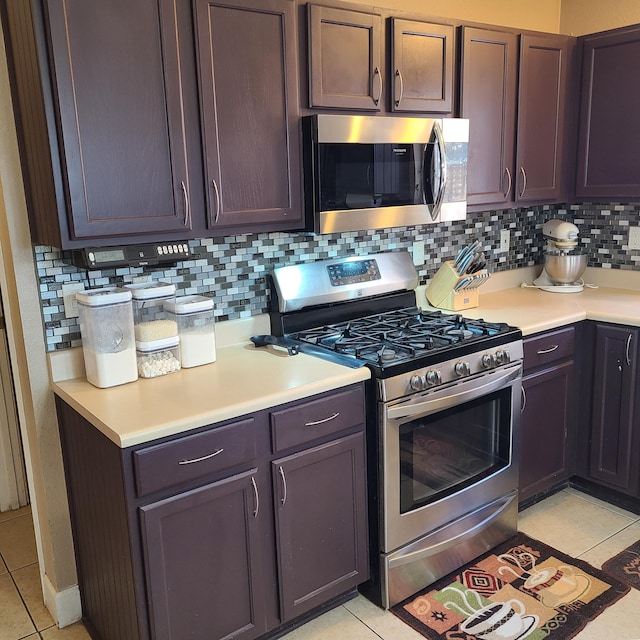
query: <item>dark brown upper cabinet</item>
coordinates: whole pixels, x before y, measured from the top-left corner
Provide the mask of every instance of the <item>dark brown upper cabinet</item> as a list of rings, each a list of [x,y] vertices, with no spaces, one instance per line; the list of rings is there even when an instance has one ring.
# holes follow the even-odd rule
[[[78,0],[46,0],[42,3],[44,32],[34,31],[31,10],[37,14],[41,5],[25,3],[10,9],[10,58],[14,61],[15,97],[20,114],[17,118],[22,155],[31,154],[23,163],[35,241],[64,248],[82,246],[120,237],[140,237],[169,233],[176,237],[188,237],[194,227],[194,218],[203,216],[203,206],[199,133],[190,7],[168,0],[89,3]],[[43,70],[43,89],[32,81]],[[50,218],[57,207],[59,218],[52,224]],[[49,53],[49,67],[44,56],[45,48]],[[34,47],[39,42],[39,60]]]
[[[230,0],[223,2],[200,0],[139,0],[92,3],[75,0],[34,0],[7,6],[7,44],[33,242],[67,248],[195,238],[242,232],[275,231],[302,227],[297,51],[295,0]]]
[[[640,66],[640,25],[628,27],[586,36],[580,39],[582,50],[582,75],[576,182],[576,196],[581,199],[640,200],[640,165],[637,160],[640,135],[640,85],[637,80]]]
[[[455,32],[453,26],[391,18],[391,54],[392,82],[391,111],[402,112],[452,113],[453,108],[454,42]]]
[[[574,38],[552,34],[520,35],[508,32],[462,27],[461,102],[461,117],[470,118],[468,201],[470,205],[499,205],[530,202],[560,201],[567,196],[567,131],[564,125],[570,103],[570,76]]]
[[[292,0],[196,0],[197,40],[207,187],[208,229],[231,231],[262,231],[300,228],[302,224],[300,150],[297,67],[295,53],[295,8]]]
[[[380,111],[383,105],[383,93],[382,42],[383,36],[381,15],[309,4],[307,8],[309,83],[309,107],[332,108]]]
[[[566,197],[566,171],[568,162],[565,123],[568,113],[572,43],[573,38],[548,34],[532,35],[521,35],[520,46],[520,61],[515,188],[515,201],[559,200]]]
[[[470,120],[467,188],[468,187],[468,205],[501,204],[510,202],[513,197],[513,171],[515,155],[515,128],[517,85],[518,35],[510,33],[462,26],[462,54],[461,67],[460,116]]]

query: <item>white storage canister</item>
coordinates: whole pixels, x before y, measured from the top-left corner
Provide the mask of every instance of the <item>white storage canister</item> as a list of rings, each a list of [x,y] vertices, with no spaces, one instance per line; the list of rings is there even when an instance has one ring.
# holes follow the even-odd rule
[[[142,342],[136,340],[136,352],[138,373],[141,378],[151,378],[163,375],[177,371],[181,369],[179,351],[179,338],[176,336],[158,340]]]
[[[150,342],[156,340],[160,340],[177,336],[177,326],[175,320],[168,318],[163,303],[175,301],[176,289],[174,284],[156,281],[157,282],[127,284],[123,287],[131,292],[133,308],[135,340],[139,342]]]
[[[87,380],[96,387],[106,388],[134,381],[138,378],[136,356],[131,292],[120,288],[112,287],[82,291],[76,293]]]
[[[175,318],[178,328],[178,334],[180,338],[180,351],[181,365],[187,368],[215,362],[216,358],[216,351],[214,321],[214,305],[212,299],[204,296],[190,295],[177,297],[173,302],[164,303],[169,316]]]

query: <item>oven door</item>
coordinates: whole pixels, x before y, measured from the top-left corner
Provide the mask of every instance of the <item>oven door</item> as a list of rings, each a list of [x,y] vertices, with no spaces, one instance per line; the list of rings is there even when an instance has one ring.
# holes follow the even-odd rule
[[[518,483],[518,455],[522,365],[518,363],[435,390],[427,391],[396,401],[380,405],[382,456],[380,523],[382,553],[389,553],[517,489]]]

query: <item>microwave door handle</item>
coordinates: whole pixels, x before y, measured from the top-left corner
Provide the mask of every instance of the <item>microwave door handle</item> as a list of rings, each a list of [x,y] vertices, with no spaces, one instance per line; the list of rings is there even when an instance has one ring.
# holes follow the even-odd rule
[[[433,184],[434,178],[434,173],[432,169],[435,151],[434,146],[430,141],[429,143],[425,144],[424,150],[422,174],[423,190],[423,201],[426,206],[435,203],[436,197]]]
[[[433,129],[439,149],[440,169],[440,178],[438,191],[434,203],[434,207],[432,213],[432,219],[435,220],[439,217],[442,204],[444,197],[447,179],[447,164],[445,143],[443,134],[439,122],[435,121]]]

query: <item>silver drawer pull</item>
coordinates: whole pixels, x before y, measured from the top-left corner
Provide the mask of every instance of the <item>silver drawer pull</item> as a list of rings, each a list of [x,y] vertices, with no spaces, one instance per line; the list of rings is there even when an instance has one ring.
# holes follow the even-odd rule
[[[537,351],[537,354],[540,355],[547,354],[553,352],[559,348],[559,345],[556,344],[547,349],[542,349]]]
[[[334,414],[324,419],[316,421],[308,422],[306,422],[304,426],[314,426],[326,423],[333,420],[339,416],[341,412],[337,412]]]
[[[179,461],[178,465],[184,465],[191,464],[207,460],[212,458],[222,453],[225,450],[221,448],[212,453],[202,457],[194,459],[188,460],[183,460]]]

